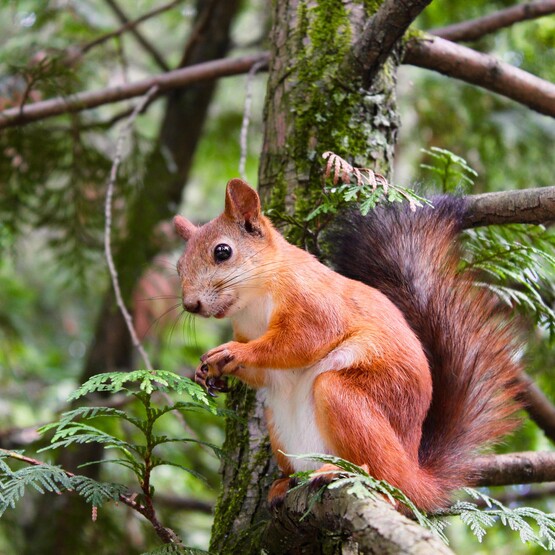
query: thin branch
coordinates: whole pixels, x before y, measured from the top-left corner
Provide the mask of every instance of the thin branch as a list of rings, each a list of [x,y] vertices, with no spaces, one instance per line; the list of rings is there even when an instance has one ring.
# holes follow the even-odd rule
[[[402,2],[395,0],[384,0],[377,11],[368,21],[360,37],[352,47],[353,56],[361,66],[365,83],[368,84],[387,58],[395,45],[422,10],[429,4],[432,0],[406,0]]]
[[[516,101],[540,113],[555,117],[555,84],[549,82],[501,61],[490,55],[478,52],[471,49],[440,38],[429,35],[408,40],[403,62],[409,64],[436,71],[443,74],[484,88]]]
[[[475,460],[475,469],[480,477],[474,485],[479,486],[498,486],[547,482],[555,482],[555,452],[522,452],[508,454],[480,457]]]
[[[173,510],[182,511],[193,511],[208,514],[212,514],[213,508],[213,504],[209,502],[197,499],[184,497],[171,494],[166,494],[157,492],[156,497],[157,505],[166,507]]]
[[[123,152],[123,144],[125,137],[130,130],[137,116],[159,89],[154,85],[137,105],[123,126],[117,139],[115,150],[115,155],[111,170],[107,189],[105,205],[105,232],[104,236],[105,254],[114,290],[117,303],[124,318],[132,339],[133,344],[140,354],[145,364],[146,369],[151,370],[153,369],[151,362],[138,337],[132,322],[132,318],[125,306],[120,289],[118,277],[113,258],[111,248],[112,199],[118,169],[122,159]]]
[[[555,220],[555,186],[549,187],[472,195],[466,196],[466,210],[463,227],[468,228],[486,225],[520,223],[539,224]]]
[[[527,411],[531,418],[551,441],[555,442],[555,407],[536,384],[529,376],[522,374],[520,379],[524,386],[521,396],[522,401]]]
[[[150,513],[146,507],[135,500],[135,494],[128,495],[120,494],[119,499],[122,503],[128,506],[138,512],[150,521],[159,537],[166,543],[182,543],[173,530],[162,526],[158,520],[155,513]],[[16,452],[0,448],[0,452],[11,458],[33,466],[45,466],[46,463],[30,457],[28,457]],[[74,477],[77,475],[64,469],[60,469],[69,477]]]
[[[129,30],[144,49],[145,51],[149,53],[155,62],[162,70],[168,72],[170,68],[160,53],[156,48],[135,26],[131,26]],[[131,21],[119,5],[115,0],[104,0],[106,2],[121,22],[125,25],[131,23]]]
[[[202,12],[198,14],[194,25],[190,32],[186,43],[183,49],[183,53],[180,61],[177,67],[183,67],[191,65],[193,55],[196,49],[196,47],[202,40],[203,35],[206,31],[208,27],[214,12],[217,6],[218,0],[210,0],[207,4],[206,2],[200,7],[204,8]]]
[[[128,21],[114,31],[104,34],[79,48],[79,54],[82,55],[86,53],[93,48],[111,39],[119,36],[128,31],[132,30],[141,23],[173,8],[184,2],[184,0],[173,0],[173,1],[158,7],[133,20]]]
[[[254,81],[254,77],[258,71],[264,67],[265,63],[264,61],[260,61],[252,66],[248,73],[246,86],[243,119],[240,134],[240,146],[241,152],[239,164],[239,174],[243,179],[247,180],[245,173],[246,171],[246,162],[248,151],[247,136],[248,138],[248,129],[250,121],[250,114],[252,102],[252,85]]]
[[[428,32],[441,38],[455,42],[466,41],[475,41],[486,35],[497,31],[523,21],[542,17],[550,14],[555,13],[555,0],[538,0],[534,2],[524,3],[491,13],[485,16],[439,28],[431,29]]]
[[[215,60],[194,65],[154,76],[134,83],[92,91],[85,92],[66,97],[59,97],[26,105],[21,111],[19,107],[0,112],[0,129],[12,126],[26,124],[30,122],[66,113],[76,112],[143,95],[154,86],[161,92],[204,81],[210,81],[221,77],[247,73],[255,63],[268,60],[267,52],[243,57]]]

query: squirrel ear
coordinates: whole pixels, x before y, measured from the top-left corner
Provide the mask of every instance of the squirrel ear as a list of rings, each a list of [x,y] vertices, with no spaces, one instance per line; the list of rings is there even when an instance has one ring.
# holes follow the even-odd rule
[[[243,180],[236,178],[229,181],[226,188],[226,194],[224,214],[232,220],[240,222],[249,233],[260,233],[260,226],[259,221],[261,213],[260,199],[258,193]]]
[[[197,227],[188,220],[182,216],[178,215],[173,219],[175,229],[178,235],[187,241],[189,240],[192,235],[197,231]]]

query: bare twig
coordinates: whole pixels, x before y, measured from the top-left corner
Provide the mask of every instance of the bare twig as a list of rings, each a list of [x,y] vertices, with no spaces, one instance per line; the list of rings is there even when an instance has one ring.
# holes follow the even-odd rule
[[[19,107],[5,110],[0,113],[0,129],[16,125],[21,125],[34,121],[66,113],[75,112],[143,95],[153,87],[157,86],[159,92],[180,88],[193,83],[213,80],[221,77],[246,73],[255,63],[268,60],[267,52],[254,55],[236,58],[222,59],[201,63],[165,73],[123,86],[119,86],[81,93],[66,97],[59,97],[26,105],[21,111]]]
[[[248,129],[250,121],[250,116],[252,101],[252,86],[256,73],[266,65],[267,61],[259,61],[250,68],[247,78],[246,86],[244,110],[242,124],[240,134],[240,146],[241,152],[239,164],[239,175],[246,180],[246,163],[248,147],[247,141],[248,133]]]
[[[555,84],[544,80],[520,69],[503,62],[490,55],[481,53],[438,37],[427,35],[423,37],[414,38],[408,42],[404,58],[405,63],[432,70],[484,88],[516,101],[540,113],[555,117]]]
[[[114,262],[111,249],[112,200],[117,173],[122,157],[122,148],[125,137],[131,128],[137,116],[148,102],[157,92],[158,88],[154,85],[137,105],[125,123],[120,132],[116,142],[115,155],[111,170],[107,188],[105,207],[105,231],[104,238],[105,254],[114,290],[117,303],[124,318],[132,339],[133,344],[140,354],[145,364],[146,369],[151,370],[153,369],[151,362],[136,333],[133,325],[131,316],[125,306],[120,289],[117,271]]]
[[[440,28],[431,29],[427,32],[454,42],[467,41],[474,41],[486,35],[520,22],[527,20],[539,18],[550,14],[555,13],[555,0],[536,0],[538,1],[524,3],[500,10],[482,17],[454,24]]]
[[[173,0],[173,1],[158,7],[133,20],[128,21],[119,28],[111,32],[105,34],[95,39],[79,48],[79,53],[82,55],[86,53],[95,47],[111,39],[119,36],[126,32],[131,30],[143,22],[171,9],[184,2],[184,0]]]
[[[157,65],[164,71],[169,71],[170,69],[161,54],[156,48],[136,27],[136,25],[132,25],[129,29],[139,43],[151,56]],[[119,5],[115,0],[105,0],[122,24],[126,25],[131,23],[131,21]]]

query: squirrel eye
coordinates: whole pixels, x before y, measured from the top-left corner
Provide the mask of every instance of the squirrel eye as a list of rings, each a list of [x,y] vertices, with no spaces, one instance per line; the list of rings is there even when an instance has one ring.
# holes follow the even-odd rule
[[[232,249],[229,245],[225,244],[218,244],[214,250],[214,258],[216,262],[222,262],[229,259],[232,254]]]

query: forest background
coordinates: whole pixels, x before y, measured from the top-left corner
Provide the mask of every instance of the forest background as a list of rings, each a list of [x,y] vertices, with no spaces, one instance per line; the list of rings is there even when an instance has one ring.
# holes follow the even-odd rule
[[[162,72],[228,56],[247,61],[233,70],[237,75],[177,88],[164,95],[153,89],[125,135],[123,127],[138,99],[111,103],[26,124],[20,120],[0,131],[0,449],[25,451],[25,455],[75,471],[76,463],[103,457],[94,444],[83,460],[83,449],[39,452],[52,436],[38,434],[37,427],[59,419],[60,413],[76,406],[67,399],[78,386],[98,372],[144,368],[113,300],[103,241],[108,183],[115,185],[111,240],[124,300],[132,310],[137,331],[154,367],[191,376],[200,354],[229,337],[229,328],[210,321],[195,321],[180,315],[175,263],[182,246],[171,230],[170,219],[177,211],[198,222],[206,221],[221,211],[226,180],[242,173],[255,186],[263,140],[266,59],[259,54],[269,49],[272,10],[269,1],[157,1],[117,2],[113,0],[13,0],[0,3],[0,109],[13,110],[32,102],[136,82]],[[407,187],[430,183],[436,190],[462,188],[471,194],[553,186],[555,126],[553,119],[514,101],[423,69],[400,65],[397,88],[400,124],[389,181]],[[141,553],[160,546],[160,534],[128,505],[109,503],[94,511],[76,496],[28,491],[14,509],[8,508],[0,520],[0,553]],[[224,441],[224,414],[185,411],[182,419],[168,415],[160,424],[159,434],[182,438],[184,418],[188,437],[208,443],[203,448],[194,442],[167,444],[164,453],[174,466],[159,466],[152,474],[158,520],[177,533],[185,545],[206,549],[210,540],[213,510],[220,487],[218,448]],[[546,257],[530,254],[530,261],[544,266],[529,279],[536,282],[541,302],[519,294],[525,286],[519,280],[529,269],[516,267],[500,279],[508,300],[524,312],[528,329],[527,371],[548,399],[555,399],[552,341],[553,268],[546,267]],[[553,15],[519,22],[473,40],[472,47],[551,82],[555,81],[555,19]],[[511,7],[511,1],[436,0],[423,11],[414,24],[414,29],[434,29]],[[489,531],[481,545],[456,519],[448,532],[454,550],[490,553],[530,553],[540,549],[520,542],[518,534],[500,526]],[[526,418],[521,430],[499,447],[500,452],[552,450],[552,443],[531,419]],[[552,487],[527,485],[489,491],[509,501],[553,511]],[[136,490],[132,469],[105,464],[78,470],[110,482],[126,483]],[[102,423],[106,432],[135,442],[132,426],[118,422]],[[125,394],[109,397],[112,409],[135,411]],[[553,237],[543,235],[534,248],[553,255]],[[116,181],[109,179],[119,149],[122,157]]]

